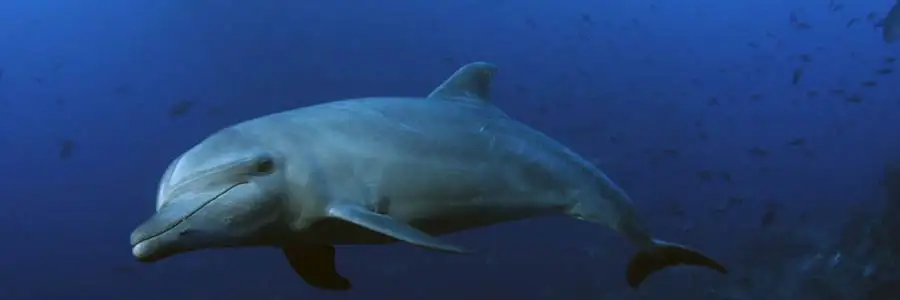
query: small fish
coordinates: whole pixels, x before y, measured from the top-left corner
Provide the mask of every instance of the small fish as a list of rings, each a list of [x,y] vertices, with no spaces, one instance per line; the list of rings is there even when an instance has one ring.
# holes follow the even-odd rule
[[[804,21],[800,21],[798,22],[793,24],[794,28],[801,30],[805,30],[813,28],[812,27],[810,24]]]
[[[741,205],[745,202],[745,198],[742,197],[732,196],[728,198],[728,201],[726,205],[729,209],[730,208],[736,207]]]
[[[223,107],[219,106],[214,106],[209,108],[208,107],[207,113],[208,115],[213,116],[217,116],[222,115],[225,111],[225,109]]]
[[[129,86],[125,84],[120,84],[114,88],[114,94],[118,96],[123,96],[128,94],[130,90]]]
[[[764,158],[769,156],[770,153],[766,150],[762,148],[758,147],[754,147],[750,149],[749,148],[748,153],[753,157],[760,158]]]
[[[777,218],[777,212],[778,208],[776,204],[772,203],[767,203],[764,214],[760,217],[760,226],[765,229],[769,227],[774,224]]]
[[[732,177],[730,172],[724,171],[720,171],[719,174],[718,173],[720,179],[726,182],[730,182],[732,181]]]
[[[891,43],[895,42],[900,41],[900,0],[897,0],[896,2],[887,15],[879,24],[882,27],[883,39],[885,43]]]
[[[793,71],[792,78],[792,83],[793,85],[797,85],[802,78],[804,73],[802,68],[797,68]]]
[[[704,131],[700,131],[699,133],[698,131],[698,138],[703,141],[705,141],[709,140],[710,136],[709,133],[708,133]]]
[[[589,14],[582,14],[581,17],[581,22],[588,24],[593,24],[594,22],[592,16]]]
[[[696,174],[697,178],[703,181],[709,181],[713,179],[713,172],[709,170],[700,170],[696,172]]]
[[[843,9],[844,5],[842,4],[836,3],[835,0],[830,0],[829,3],[828,7],[830,11],[839,11]]]
[[[193,106],[193,102],[189,100],[179,100],[170,106],[169,113],[170,117],[180,117],[188,114]]]
[[[670,148],[666,148],[662,150],[662,153],[670,157],[679,157],[680,155],[680,151],[677,149]]]
[[[803,20],[798,16],[798,12],[794,11],[791,11],[789,17],[789,22],[794,28],[803,30],[813,28],[810,24]]]
[[[525,21],[525,24],[528,29],[532,31],[536,30],[538,26],[537,25],[535,21],[529,18],[528,17]]]
[[[788,143],[788,145],[793,146],[802,146],[806,144],[805,139],[801,138],[792,138]]]
[[[59,141],[58,148],[58,155],[60,159],[65,160],[71,158],[74,154],[77,145],[75,141],[70,139],[64,139]]]
[[[877,12],[871,12],[866,16],[866,20],[872,22],[876,22],[880,20],[879,16]]]

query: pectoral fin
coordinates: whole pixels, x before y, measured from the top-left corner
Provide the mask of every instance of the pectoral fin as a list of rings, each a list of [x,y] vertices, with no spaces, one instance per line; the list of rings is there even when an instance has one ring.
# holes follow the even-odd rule
[[[454,253],[468,253],[470,252],[459,246],[448,243],[419,230],[403,222],[398,221],[390,217],[370,211],[358,206],[348,205],[339,205],[330,207],[328,212],[330,217],[346,221],[401,241],[433,250]]]
[[[333,246],[329,245],[289,245],[282,248],[284,254],[296,274],[300,276],[305,282],[314,287],[327,290],[348,290],[352,288],[351,282],[337,272],[335,266],[335,250]]]

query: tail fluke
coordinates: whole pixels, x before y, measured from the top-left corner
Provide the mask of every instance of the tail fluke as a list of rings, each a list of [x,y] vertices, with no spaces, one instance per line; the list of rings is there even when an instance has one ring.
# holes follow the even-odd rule
[[[728,272],[726,268],[712,259],[697,251],[682,245],[655,240],[652,247],[643,250],[634,255],[628,265],[626,275],[628,283],[632,288],[636,288],[651,274],[657,271],[671,266],[688,265],[704,267],[717,271],[724,274]]]

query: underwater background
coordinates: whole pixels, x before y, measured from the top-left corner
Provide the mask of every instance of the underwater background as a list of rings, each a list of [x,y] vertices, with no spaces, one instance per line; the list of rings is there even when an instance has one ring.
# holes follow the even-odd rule
[[[3,195],[0,206],[0,299],[708,299],[900,299],[900,115],[900,44],[885,44],[880,28],[894,0],[717,1],[385,0],[381,1],[95,0],[2,0],[0,4],[0,141]],[[595,163],[631,195],[639,211],[657,236],[701,249],[730,268],[728,276],[686,266],[652,275],[637,291],[627,287],[624,266],[636,249],[610,229],[564,218],[544,218],[505,224],[446,237],[478,252],[470,257],[433,253],[401,244],[338,248],[338,269],[354,281],[353,292],[322,292],[299,280],[275,248],[196,251],[153,264],[137,264],[128,243],[129,232],[152,213],[158,180],[171,160],[215,130],[264,114],[334,100],[364,96],[425,96],[461,65],[474,61],[488,61],[500,66],[493,87],[495,103],[513,117],[543,131]]]

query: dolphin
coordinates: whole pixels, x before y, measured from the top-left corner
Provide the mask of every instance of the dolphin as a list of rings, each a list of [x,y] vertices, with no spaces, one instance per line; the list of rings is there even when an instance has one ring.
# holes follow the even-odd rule
[[[426,249],[449,253],[470,253],[474,252],[439,236],[505,222],[552,215],[562,215],[612,228],[628,239],[638,250],[626,267],[627,284],[636,289],[651,273],[670,266],[694,264],[727,274],[726,268],[706,255],[685,246],[654,238],[643,224],[626,192],[595,166],[555,140],[508,116],[491,102],[490,85],[497,67],[484,61],[464,65],[425,98],[379,97],[342,100],[295,109],[242,122],[214,133],[178,157],[167,168],[158,187],[156,213],[134,230],[131,236],[132,253],[141,262],[152,262],[190,251],[231,247],[272,246],[280,248],[295,273],[311,286],[327,290],[351,290],[351,282],[335,269],[335,246],[381,244],[403,242]]]

